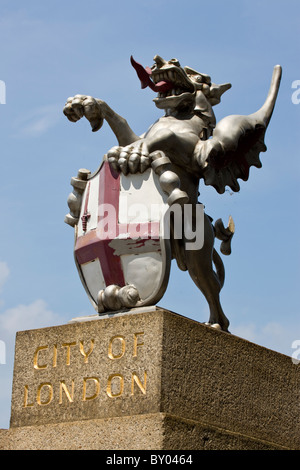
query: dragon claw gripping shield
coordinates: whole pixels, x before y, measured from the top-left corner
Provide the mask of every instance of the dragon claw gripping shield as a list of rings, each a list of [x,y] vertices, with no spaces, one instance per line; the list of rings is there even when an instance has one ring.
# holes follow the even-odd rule
[[[231,217],[226,228],[220,218],[213,224],[211,218],[204,213],[203,207],[198,200],[200,179],[222,194],[228,186],[236,193],[240,188],[238,180],[248,181],[250,166],[261,167],[260,153],[266,151],[264,137],[275,106],[282,73],[280,65],[274,67],[269,93],[262,107],[251,115],[229,115],[217,123],[212,107],[220,103],[221,95],[232,86],[228,83],[218,85],[212,82],[210,77],[189,67],[182,67],[177,59],[165,60],[157,55],[151,68],[142,66],[131,57],[131,61],[143,88],[148,87],[157,93],[154,104],[165,113],[141,136],[136,135],[125,119],[112,110],[105,101],[84,95],[77,95],[68,99],[63,112],[72,123],[84,117],[90,122],[93,132],[99,131],[105,119],[117,138],[117,145],[105,153],[100,167],[93,174],[82,168],[71,181],[73,190],[68,199],[69,212],[64,220],[75,229],[74,256],[80,279],[96,311],[100,314],[156,304],[163,296],[168,284],[171,261],[175,259],[180,269],[187,271],[208,302],[209,310],[208,325],[228,332],[229,321],[223,311],[220,300],[220,292],[224,283],[224,265],[214,246],[215,237],[221,240],[221,253],[228,256],[231,252],[231,242],[234,232],[234,223]]]

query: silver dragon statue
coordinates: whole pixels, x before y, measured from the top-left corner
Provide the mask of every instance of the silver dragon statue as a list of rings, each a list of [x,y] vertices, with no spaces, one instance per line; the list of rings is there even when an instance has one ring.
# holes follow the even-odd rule
[[[217,123],[212,107],[220,103],[221,95],[231,87],[229,83],[218,85],[213,83],[210,77],[189,67],[182,67],[177,59],[165,60],[156,54],[153,66],[144,68],[131,57],[131,62],[141,82],[142,88],[150,87],[157,95],[154,101],[157,108],[164,110],[164,114],[141,136],[136,135],[125,119],[114,112],[104,101],[85,95],[77,95],[68,99],[63,112],[74,123],[84,116],[90,123],[93,131],[99,131],[105,119],[116,136],[118,144],[106,153],[99,170],[92,175],[86,170],[80,170],[77,176],[70,181],[74,189],[68,200],[70,212],[64,220],[76,230],[75,257],[80,276],[89,296],[98,312],[115,311],[142,305],[153,305],[162,297],[167,285],[170,260],[175,258],[180,269],[187,271],[208,302],[210,313],[208,325],[228,331],[229,322],[223,311],[220,301],[220,291],[224,283],[224,265],[214,246],[215,237],[221,240],[221,252],[226,255],[231,253],[231,240],[234,233],[234,223],[230,217],[227,228],[219,218],[213,225],[210,217],[204,213],[204,242],[202,248],[196,250],[187,248],[185,237],[179,238],[172,236],[168,246],[151,240],[148,234],[144,243],[128,235],[121,237],[119,232],[107,240],[100,240],[98,223],[101,217],[94,215],[101,201],[112,201],[119,209],[119,199],[114,195],[126,193],[145,200],[153,197],[153,186],[161,193],[162,201],[170,206],[176,202],[183,207],[188,203],[195,209],[199,203],[199,181],[211,186],[221,195],[227,186],[236,192],[240,189],[238,179],[248,181],[250,166],[261,168],[259,154],[266,151],[264,136],[273,111],[281,79],[281,66],[275,66],[268,95],[264,104],[258,111],[248,116],[230,115]],[[150,186],[149,182],[152,177],[158,178]],[[120,225],[121,217],[119,213],[116,223]],[[150,293],[149,286],[157,283]],[[143,185],[146,190],[139,192]]]

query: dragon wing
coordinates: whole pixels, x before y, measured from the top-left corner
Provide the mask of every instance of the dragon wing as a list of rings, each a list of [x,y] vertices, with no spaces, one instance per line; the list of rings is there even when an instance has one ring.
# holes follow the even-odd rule
[[[216,126],[211,138],[205,141],[200,140],[195,149],[194,155],[201,169],[201,175],[206,185],[212,185],[218,192],[223,194],[227,185],[235,192],[239,191],[240,187],[238,181],[239,178],[244,181],[248,180],[250,167],[254,166],[258,168],[262,166],[259,156],[260,152],[266,151],[266,146],[264,140],[265,133],[272,115],[278,93],[282,71],[281,66],[277,65],[274,69],[271,84],[267,98],[263,106],[255,113],[247,116],[235,115],[228,116],[221,120]]]

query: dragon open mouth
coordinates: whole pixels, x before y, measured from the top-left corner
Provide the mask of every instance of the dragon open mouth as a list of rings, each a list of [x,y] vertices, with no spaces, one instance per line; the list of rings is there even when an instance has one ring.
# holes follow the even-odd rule
[[[169,68],[164,70],[158,71],[154,71],[151,76],[152,79],[155,84],[158,83],[158,84],[163,82],[173,84],[166,90],[158,90],[158,98],[164,98],[170,96],[177,96],[185,92],[190,92],[190,93],[194,92],[194,87],[187,79],[178,67],[172,66]]]
[[[194,91],[194,86],[185,75],[181,68],[174,65],[169,66],[165,68],[159,68],[155,71],[148,67],[144,68],[141,64],[137,63],[131,55],[131,64],[135,69],[140,80],[142,88],[150,87],[153,91],[158,92],[157,99],[164,99],[171,96],[178,96],[186,92],[193,93]]]

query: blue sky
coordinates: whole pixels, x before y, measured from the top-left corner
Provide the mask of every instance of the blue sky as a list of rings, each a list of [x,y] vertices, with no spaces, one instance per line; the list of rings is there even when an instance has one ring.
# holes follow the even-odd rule
[[[223,307],[230,320],[232,333],[287,355],[293,355],[292,343],[300,338],[299,299],[299,186],[300,178],[299,139],[300,105],[292,103],[292,82],[300,80],[299,53],[300,5],[298,0],[235,0],[207,2],[192,0],[184,2],[155,0],[149,1],[73,1],[0,0],[0,40],[1,56],[0,79],[6,84],[6,104],[0,104],[0,153],[2,173],[0,189],[1,224],[0,267],[0,340],[6,344],[6,362],[0,365],[0,428],[9,425],[15,331],[65,323],[77,316],[94,313],[79,280],[73,261],[73,230],[64,223],[71,178],[82,166],[94,171],[101,161],[104,153],[117,142],[106,123],[98,133],[92,133],[88,122],[70,123],[61,111],[67,98],[79,93],[101,98],[126,119],[137,134],[142,134],[162,113],[152,104],[152,90],[142,90],[129,60],[131,53],[141,64],[151,66],[156,53],[167,59],[175,57],[182,63],[211,76],[215,83],[232,82],[232,87],[214,109],[218,121],[228,114],[251,114],[261,106],[267,94],[274,66],[279,63],[284,70],[276,107],[266,137],[267,152],[261,155],[262,169],[252,169],[248,183],[241,183],[240,193],[219,195],[213,189],[200,184],[201,200],[213,219],[233,217],[236,227],[231,257],[223,257],[227,278],[221,294]],[[208,321],[208,310],[206,302],[187,274],[179,271],[174,263],[167,292],[158,305],[202,322]]]

